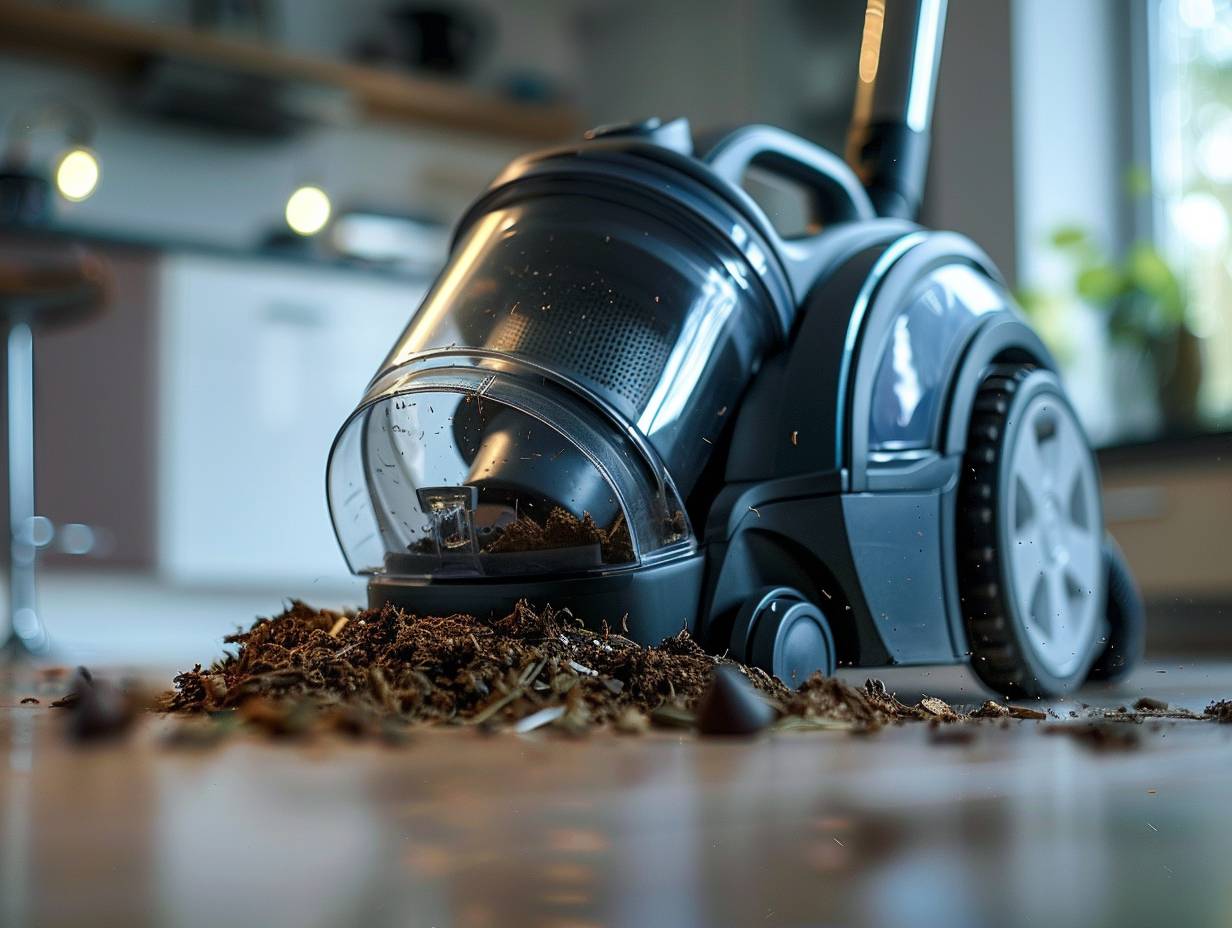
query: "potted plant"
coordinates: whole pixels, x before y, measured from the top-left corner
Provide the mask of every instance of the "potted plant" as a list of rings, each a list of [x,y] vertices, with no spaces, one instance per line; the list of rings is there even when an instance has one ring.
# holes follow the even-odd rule
[[[1057,228],[1050,236],[1050,246],[1065,258],[1069,271],[1070,300],[1077,298],[1103,315],[1111,343],[1146,363],[1151,372],[1165,431],[1192,431],[1199,421],[1198,397],[1202,378],[1201,342],[1186,325],[1186,294],[1177,272],[1155,246],[1146,242],[1135,242],[1119,259],[1111,255],[1088,231],[1078,226],[1070,225]],[[1054,309],[1058,298],[1033,290],[1019,294],[1023,308],[1036,319],[1046,338],[1060,334]]]

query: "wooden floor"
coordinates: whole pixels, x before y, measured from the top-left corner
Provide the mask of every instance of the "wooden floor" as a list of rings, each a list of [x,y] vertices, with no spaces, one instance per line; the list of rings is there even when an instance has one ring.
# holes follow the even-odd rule
[[[1173,722],[1144,724],[1137,749],[1101,753],[1072,738],[1043,734],[1037,722],[981,726],[968,744],[942,741],[925,726],[904,726],[866,737],[831,731],[725,742],[659,732],[642,738],[599,735],[578,742],[541,734],[484,736],[462,731],[422,732],[401,748],[336,743],[296,746],[238,739],[204,751],[171,750],[160,742],[165,722],[151,718],[123,745],[84,749],[66,743],[57,709],[17,705],[21,687],[9,681],[0,706],[0,925],[167,925],[224,928],[234,925],[508,926],[1011,925],[1232,925],[1232,725]],[[1195,707],[1232,694],[1232,669],[1223,665],[1149,667],[1121,691],[1081,696],[1113,705],[1142,693]],[[952,697],[956,679],[916,676],[915,686]]]

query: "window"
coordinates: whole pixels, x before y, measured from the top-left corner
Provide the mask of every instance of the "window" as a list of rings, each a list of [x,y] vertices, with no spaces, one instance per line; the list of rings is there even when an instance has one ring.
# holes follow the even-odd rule
[[[1195,407],[1195,425],[1210,429],[1232,428],[1232,0],[1158,0],[1152,27],[1151,55],[1152,87],[1155,103],[1151,148],[1153,185],[1157,193],[1156,239],[1183,275],[1187,295],[1185,321],[1191,339],[1178,341],[1175,358],[1164,360],[1176,391],[1190,390]]]

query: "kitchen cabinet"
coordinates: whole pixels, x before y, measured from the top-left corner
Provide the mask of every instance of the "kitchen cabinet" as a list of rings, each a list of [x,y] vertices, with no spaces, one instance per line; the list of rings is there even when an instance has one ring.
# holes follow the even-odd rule
[[[333,537],[325,499],[325,466],[333,437],[422,296],[423,285],[352,271],[182,253],[165,258],[160,273],[161,315],[158,421],[158,567],[172,579],[185,582],[230,583],[335,579],[347,574]]]
[[[325,465],[332,438],[422,297],[425,280],[303,260],[194,249],[177,250],[29,230],[0,232],[4,260],[34,265],[61,260],[68,250],[86,246],[107,267],[111,292],[104,312],[84,322],[36,333],[36,506],[57,525],[85,523],[96,541],[84,558],[61,552],[58,539],[40,555],[47,566],[88,566],[154,572],[175,583],[230,587],[346,579],[349,575],[334,540],[325,502]],[[6,456],[0,452],[0,482],[5,478]]]

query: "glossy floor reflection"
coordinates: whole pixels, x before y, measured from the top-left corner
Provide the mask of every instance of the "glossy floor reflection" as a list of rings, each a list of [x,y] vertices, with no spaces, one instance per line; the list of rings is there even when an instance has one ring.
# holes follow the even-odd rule
[[[0,710],[4,762],[0,766],[0,924],[318,925],[500,926],[921,925],[1222,925],[1232,923],[1232,726],[1178,722],[1144,723],[1137,749],[1098,753],[1075,739],[1041,734],[1040,723],[981,726],[970,742],[944,743],[925,726],[899,727],[871,736],[825,733],[782,735],[751,741],[710,741],[661,733],[638,739],[603,735],[576,742],[548,736],[483,736],[457,731],[424,732],[400,749],[335,743],[296,747],[240,740],[204,751],[171,751],[159,743],[160,721],[147,722],[126,745],[82,750],[64,743],[55,710],[11,704]]]

